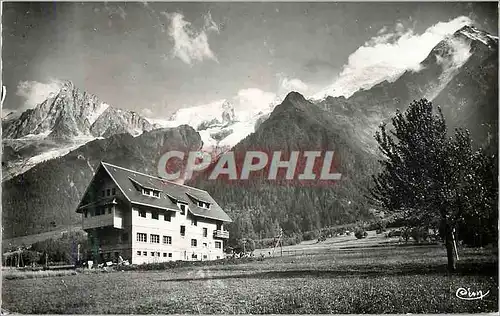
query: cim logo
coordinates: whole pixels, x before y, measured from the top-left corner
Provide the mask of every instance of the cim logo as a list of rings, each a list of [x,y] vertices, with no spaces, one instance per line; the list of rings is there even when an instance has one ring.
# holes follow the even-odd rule
[[[196,176],[202,175],[208,180],[244,181],[254,179],[282,182],[297,181],[303,183],[329,183],[341,180],[342,175],[336,171],[338,163],[334,151],[254,151],[238,152],[228,151],[216,157],[207,152],[199,151],[194,151],[186,153],[181,151],[168,151],[160,157],[158,164],[158,175],[164,179],[173,181],[181,179],[185,181],[189,180]]]

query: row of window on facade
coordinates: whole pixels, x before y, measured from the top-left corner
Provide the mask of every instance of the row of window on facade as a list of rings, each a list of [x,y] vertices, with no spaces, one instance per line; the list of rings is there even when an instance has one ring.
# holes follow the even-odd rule
[[[152,216],[152,220],[153,219],[159,220],[159,211],[153,211],[151,212]],[[138,213],[140,217],[146,218],[147,217],[147,213],[145,210],[141,210],[141,208]],[[165,213],[164,216],[164,220],[167,221],[171,222],[171,214]]]
[[[202,201],[198,201],[198,206],[202,208],[209,209],[210,209],[210,204]]]
[[[137,256],[148,256],[148,252],[146,251],[137,251]],[[153,257],[160,257],[161,252],[150,252],[150,255]],[[167,258],[172,258],[172,253],[169,253],[163,252],[163,256],[164,258],[169,257]],[[192,259],[198,259],[198,254],[193,253],[191,256]],[[208,256],[205,254],[203,254],[203,259],[208,259]],[[220,256],[217,256],[217,259],[220,259]]]
[[[152,211],[151,214],[151,218],[157,220],[159,220],[159,211]],[[138,213],[139,217],[147,218],[147,214],[146,210],[139,210]],[[164,220],[170,222],[171,220],[171,214],[165,213],[164,216]],[[196,226],[197,226],[197,220],[198,219],[194,218],[192,219],[191,220],[191,225]],[[181,215],[185,215],[185,205],[181,205]]]
[[[143,188],[142,193],[143,195],[157,197],[155,198],[160,198],[160,191],[146,188]]]
[[[148,252],[146,251],[137,251],[137,255],[140,256],[147,256],[148,254]],[[153,257],[155,256],[160,257],[160,252],[150,252],[151,256]],[[165,253],[164,251],[163,256],[163,257],[167,257],[172,258],[172,253]]]
[[[94,209],[96,210],[84,210],[84,217],[87,218],[90,214],[91,218],[93,216],[98,216],[112,213],[112,205],[108,205],[110,206],[99,206]]]
[[[183,238],[185,236],[186,232],[186,227],[183,225],[181,225],[180,228],[180,234]],[[203,237],[208,237],[208,230],[207,228],[203,228]],[[196,224],[195,225],[196,227]]]
[[[139,242],[147,242],[147,234],[145,233],[137,233],[137,239],[135,239]],[[155,243],[159,244],[160,242],[160,235],[154,234],[150,234],[150,243]],[[163,244],[172,244],[172,237],[170,236],[163,236],[162,241]],[[197,247],[198,243],[197,239],[191,239],[191,246],[193,247]],[[215,248],[221,248],[223,244],[219,241],[215,241]],[[207,234],[206,228],[204,228],[204,237],[206,237],[206,232]],[[203,243],[204,248],[205,247],[209,247],[207,243]],[[183,227],[182,225],[181,228]]]
[[[109,196],[115,196],[116,194],[116,188],[111,188],[113,189],[106,189],[101,191],[101,193],[102,197]]]
[[[160,198],[160,192],[161,191],[147,188],[142,188],[142,194],[147,196],[151,196],[156,198]],[[201,201],[197,201],[198,203],[197,202],[198,207],[204,208],[206,209],[210,209],[210,203]],[[184,214],[185,210],[186,209],[184,209],[186,205],[179,203],[181,208],[181,214]]]

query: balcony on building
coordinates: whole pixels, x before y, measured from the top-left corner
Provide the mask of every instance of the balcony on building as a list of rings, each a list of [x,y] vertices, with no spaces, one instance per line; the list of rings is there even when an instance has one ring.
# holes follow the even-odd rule
[[[119,229],[123,229],[123,213],[118,207],[116,200],[112,199],[112,200],[102,200],[98,202],[85,205],[79,208],[82,214],[82,225],[84,230],[87,230],[97,228],[111,227]]]
[[[229,232],[224,230],[214,230],[214,238],[227,239],[229,238]]]

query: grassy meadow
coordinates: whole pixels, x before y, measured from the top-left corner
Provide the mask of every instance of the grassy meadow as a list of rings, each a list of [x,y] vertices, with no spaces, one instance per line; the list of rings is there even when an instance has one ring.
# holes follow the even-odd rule
[[[131,313],[138,314],[160,313],[217,314],[324,313],[459,313],[492,312],[498,310],[498,265],[497,252],[490,249],[461,249],[458,272],[451,274],[446,271],[446,250],[440,245],[417,246],[413,245],[383,244],[384,239],[373,236],[366,240],[361,240],[357,248],[355,236],[330,238],[322,245],[299,245],[288,255],[238,264],[173,268],[161,271],[119,271],[104,273],[80,273],[72,275],[25,279],[3,279],[2,308],[16,313],[113,314]],[[462,300],[456,297],[456,290],[462,287],[472,291],[481,290],[490,293],[481,300]]]

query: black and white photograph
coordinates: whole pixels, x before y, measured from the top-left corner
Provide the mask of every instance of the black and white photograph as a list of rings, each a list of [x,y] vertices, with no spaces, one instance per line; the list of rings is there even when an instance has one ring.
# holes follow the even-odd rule
[[[491,314],[499,312],[498,219],[498,57],[498,2],[92,2],[29,2],[1,1],[2,228],[1,267],[1,314],[376,314]]]

